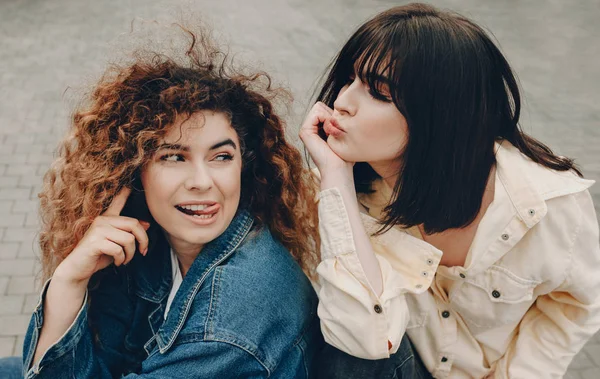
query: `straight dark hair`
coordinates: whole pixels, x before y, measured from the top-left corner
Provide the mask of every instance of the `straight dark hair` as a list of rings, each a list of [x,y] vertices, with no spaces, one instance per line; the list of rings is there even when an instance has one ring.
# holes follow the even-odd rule
[[[480,209],[490,170],[495,162],[494,141],[507,140],[533,161],[548,168],[559,171],[573,170],[581,176],[571,159],[557,156],[545,145],[524,133],[519,126],[521,102],[517,81],[505,57],[482,28],[466,18],[455,13],[440,11],[429,5],[415,3],[390,9],[376,16],[364,24],[352,35],[331,64],[322,89],[317,99],[332,107],[341,89],[355,73],[374,93],[375,98],[386,98],[379,91],[381,75],[389,79],[391,100],[406,119],[408,126],[408,138],[404,149],[400,152],[401,162],[400,174],[393,191],[393,201],[386,209],[380,233],[396,224],[408,227],[423,224],[425,232],[429,234],[467,226],[474,220]],[[358,193],[372,192],[372,182],[380,176],[367,163],[359,162],[354,165],[355,186]]]

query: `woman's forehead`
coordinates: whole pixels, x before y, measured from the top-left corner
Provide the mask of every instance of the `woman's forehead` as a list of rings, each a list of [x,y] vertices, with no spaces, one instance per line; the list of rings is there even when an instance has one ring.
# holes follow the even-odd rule
[[[191,115],[179,116],[170,128],[164,137],[161,142],[168,143],[173,143],[202,146],[209,146],[216,141],[228,138],[237,141],[238,137],[236,132],[228,118],[224,113],[211,111],[200,111]]]

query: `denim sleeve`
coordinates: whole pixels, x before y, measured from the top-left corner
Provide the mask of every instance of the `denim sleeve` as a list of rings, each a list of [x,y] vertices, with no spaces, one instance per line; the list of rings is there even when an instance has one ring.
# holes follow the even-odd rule
[[[129,374],[121,379],[145,378],[150,379],[183,377],[228,379],[243,378],[267,378],[272,374],[249,352],[240,347],[227,342],[203,340],[199,341],[176,344],[166,353],[162,354],[157,350],[142,363],[142,370],[140,374]]]
[[[31,318],[24,342],[23,353],[23,373],[25,378],[56,378],[60,377],[99,378],[110,377],[108,370],[94,358],[92,339],[87,322],[88,315],[87,292],[82,306],[72,324],[56,343],[52,345],[38,362],[32,362],[38,342],[43,323],[44,313],[44,302],[50,279],[45,284],[38,303]]]
[[[51,279],[46,282],[41,293],[40,299],[34,311],[25,337],[23,351],[23,369],[25,378],[61,378],[65,377],[84,378],[112,378],[115,372],[123,372],[122,367],[126,365],[126,361],[133,358],[123,354],[112,354],[113,350],[118,350],[127,330],[131,313],[131,308],[125,300],[127,296],[123,280],[117,280],[118,274],[112,274],[110,278],[102,281],[102,285],[87,291],[83,304],[75,319],[68,329],[55,344],[50,347],[38,362],[32,362],[38,342],[44,320],[44,303],[48,287]],[[99,336],[92,333],[90,326],[90,319],[100,319],[104,321],[105,329],[109,329],[111,340],[103,339],[102,348],[98,348],[97,343]],[[120,304],[120,314],[114,314],[110,308],[103,305],[101,297],[109,297]],[[88,300],[91,290],[93,293],[92,299],[99,300],[101,304],[91,308]],[[104,272],[96,274],[102,276]]]

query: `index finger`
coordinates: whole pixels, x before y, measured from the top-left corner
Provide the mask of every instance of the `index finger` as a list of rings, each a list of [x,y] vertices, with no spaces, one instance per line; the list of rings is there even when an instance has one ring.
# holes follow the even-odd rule
[[[128,188],[123,188],[113,199],[107,209],[103,214],[107,216],[119,216],[126,203],[127,200],[132,190]]]
[[[320,101],[315,104],[318,105],[319,108],[325,110],[328,114],[332,114],[333,113],[333,109],[328,106],[324,103]]]

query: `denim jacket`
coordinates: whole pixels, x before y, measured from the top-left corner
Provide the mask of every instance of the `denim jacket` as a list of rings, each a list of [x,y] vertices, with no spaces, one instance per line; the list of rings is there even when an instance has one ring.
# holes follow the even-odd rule
[[[32,317],[24,343],[24,373],[26,378],[108,378],[113,377],[138,378],[307,378],[312,369],[314,359],[323,342],[316,313],[317,297],[309,281],[286,249],[272,237],[267,228],[253,227],[252,215],[241,210],[226,231],[216,240],[205,246],[192,265],[178,290],[165,321],[164,312],[172,281],[169,246],[164,237],[158,237],[145,257],[139,254],[125,267],[110,267],[95,274],[90,283],[84,304],[68,331],[32,367],[32,361],[43,322],[43,306],[47,283]]]

